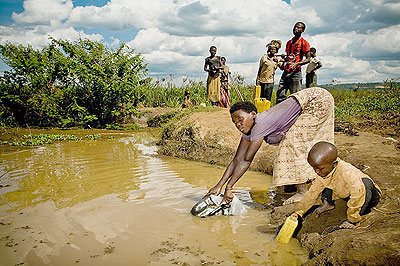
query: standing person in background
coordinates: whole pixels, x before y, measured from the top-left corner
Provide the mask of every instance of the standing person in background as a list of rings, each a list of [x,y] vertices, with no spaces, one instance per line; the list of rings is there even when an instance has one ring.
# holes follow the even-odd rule
[[[282,64],[280,62],[281,59],[278,59],[275,55],[278,51],[281,46],[281,40],[272,40],[267,46],[267,54],[263,55],[260,60],[258,72],[256,80],[256,85],[259,85],[261,87],[261,91],[260,98],[265,98],[269,101],[271,101],[273,88],[274,84],[274,80],[275,72],[278,66],[281,68]]]
[[[221,102],[220,100],[221,107],[225,108],[229,108],[230,107],[229,80],[229,75],[230,73],[229,68],[226,64],[226,59],[225,57],[221,57],[221,61],[223,68],[220,73],[220,78],[221,86],[220,90],[221,98]]]
[[[322,64],[319,58],[316,57],[316,48],[312,47],[311,49],[310,47],[310,54],[311,58],[310,62],[307,67],[306,72],[306,88],[315,87],[317,86],[317,77],[316,70],[322,67]]]
[[[209,50],[210,54],[210,56],[205,59],[204,71],[208,72],[207,87],[207,100],[211,102],[213,106],[214,105],[218,105],[218,104],[220,100],[220,89],[221,85],[220,78],[220,70],[223,69],[223,68],[220,57],[216,55],[217,50],[216,46],[211,46]]]
[[[284,66],[284,71],[282,74],[277,92],[277,98],[276,103],[278,104],[286,99],[287,90],[289,90],[291,94],[297,92],[301,89],[302,79],[301,66],[310,62],[310,46],[308,42],[300,35],[305,31],[306,25],[302,22],[298,22],[293,26],[293,31],[294,37],[286,43],[286,62]],[[304,56],[306,58],[303,60]]]

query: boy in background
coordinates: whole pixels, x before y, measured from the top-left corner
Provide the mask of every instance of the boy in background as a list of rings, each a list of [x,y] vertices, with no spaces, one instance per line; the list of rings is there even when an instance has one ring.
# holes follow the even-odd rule
[[[317,77],[316,70],[322,67],[322,64],[319,58],[316,57],[316,48],[312,47],[311,49],[310,47],[310,55],[311,57],[310,62],[307,67],[306,70],[306,88],[315,87],[317,86]]]
[[[347,219],[341,224],[341,228],[354,228],[357,223],[361,221],[361,216],[370,212],[372,208],[376,206],[380,200],[381,190],[373,181],[370,177],[352,165],[342,160],[337,157],[337,150],[335,146],[328,142],[318,142],[310,150],[308,156],[308,162],[313,168],[317,175],[311,186],[298,205],[298,210],[293,215],[302,217],[316,202],[316,201],[321,194],[322,203],[315,211],[317,217],[323,212],[331,210],[335,208],[334,199],[342,198],[347,201]]]
[[[190,95],[190,91],[188,90],[186,90],[184,94],[184,99],[182,104],[182,108],[187,108],[191,107],[192,103],[191,105]]]

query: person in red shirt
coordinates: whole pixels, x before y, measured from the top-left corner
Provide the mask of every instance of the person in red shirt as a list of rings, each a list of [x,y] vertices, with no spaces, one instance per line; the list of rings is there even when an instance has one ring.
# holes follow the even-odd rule
[[[294,37],[286,43],[286,62],[284,66],[284,71],[282,74],[279,84],[277,92],[277,97],[276,104],[280,103],[286,99],[287,90],[289,90],[291,94],[301,90],[302,79],[301,66],[310,62],[310,46],[308,42],[300,35],[305,31],[306,25],[302,22],[298,22],[293,26],[293,31]],[[306,58],[303,60],[304,56]]]

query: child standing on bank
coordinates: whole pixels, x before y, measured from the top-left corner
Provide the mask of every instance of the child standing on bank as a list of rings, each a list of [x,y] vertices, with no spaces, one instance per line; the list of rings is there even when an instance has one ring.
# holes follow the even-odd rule
[[[267,46],[267,53],[260,60],[259,67],[256,80],[256,85],[261,86],[261,91],[260,98],[265,98],[269,101],[271,101],[273,88],[274,84],[274,80],[275,72],[279,65],[281,69],[283,59],[278,59],[275,55],[278,51],[281,46],[281,41],[277,40],[272,40]]]
[[[381,192],[380,188],[376,185],[370,177],[352,165],[342,160],[337,157],[337,150],[335,146],[328,142],[317,142],[311,149],[308,155],[308,162],[313,168],[317,175],[311,186],[299,203],[298,209],[293,215],[303,216],[316,202],[317,198],[321,195],[322,204],[315,211],[317,217],[323,212],[335,209],[334,200],[340,198],[347,201],[347,219],[341,225],[342,228],[353,228],[357,223],[361,221],[361,216],[370,212],[372,208],[376,206],[380,200]]]
[[[310,62],[307,66],[306,71],[306,88],[315,87],[317,86],[317,77],[316,70],[322,67],[322,64],[319,58],[316,57],[316,48],[312,47],[311,49],[310,47],[310,54],[311,58]]]
[[[226,64],[226,59],[225,57],[221,57],[221,61],[223,68],[221,69],[220,76],[221,87],[220,92],[220,101],[221,107],[225,108],[229,108],[230,106],[230,91],[229,78],[230,72],[229,68]]]

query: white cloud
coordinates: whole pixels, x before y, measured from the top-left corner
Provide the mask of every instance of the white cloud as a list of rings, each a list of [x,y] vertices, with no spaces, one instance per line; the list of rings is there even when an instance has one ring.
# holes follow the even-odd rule
[[[364,41],[362,47],[370,51],[378,50],[379,51],[384,51],[394,53],[399,52],[400,36],[400,25],[395,25],[390,27],[373,32],[365,36]]]
[[[399,78],[398,76],[400,72],[400,60],[397,60],[389,62],[381,60],[376,68],[380,70],[379,71],[384,73],[390,76],[391,77],[395,77]]]
[[[77,31],[71,27],[65,28],[61,28],[53,29],[47,26],[36,26],[28,29],[22,28],[18,30],[14,27],[8,27],[0,26],[0,43],[3,44],[8,41],[14,43],[25,45],[31,45],[33,48],[38,49],[42,48],[44,45],[48,43],[50,36],[56,39],[72,40],[76,40],[80,38],[100,41],[104,38],[99,34],[86,34],[82,31]]]
[[[324,67],[319,70],[319,82],[326,82],[335,77],[347,82],[359,79],[379,81],[400,75],[400,68],[392,62],[400,62],[400,2],[391,0],[335,0],[292,0],[290,5],[281,0],[217,0],[111,0],[103,7],[89,6],[73,7],[71,0],[24,0],[24,12],[12,16],[15,22],[13,26],[0,26],[0,42],[10,41],[40,47],[48,43],[48,36],[66,39],[88,38],[102,41],[111,46],[118,46],[123,39],[117,35],[118,30],[133,29],[138,34],[127,40],[129,45],[145,56],[151,73],[162,76],[172,73],[176,76],[203,77],[207,74],[203,71],[204,59],[209,55],[208,50],[211,45],[218,46],[218,54],[227,58],[227,62],[233,72],[240,73],[249,83],[253,83],[257,71],[259,58],[264,54],[266,43],[273,39],[281,39],[283,44],[279,53],[283,53],[286,41],[292,37],[292,27],[296,21],[304,21],[307,26],[304,36],[318,51],[318,55],[323,61]],[[103,28],[112,33],[116,32],[115,36],[108,36],[106,41],[101,34]],[[98,34],[87,34],[79,28],[94,32]],[[276,76],[276,83],[280,75],[279,69]]]
[[[172,1],[154,0],[149,1],[147,0],[137,0],[133,1],[127,0],[112,0],[102,7],[90,6],[86,6],[84,7],[80,6],[73,9],[68,21],[71,25],[78,26],[82,26],[91,28],[102,27],[115,30],[118,29],[123,29],[133,27],[138,29],[152,27],[157,25],[161,14],[168,12],[172,7]]]
[[[68,18],[72,10],[73,5],[71,0],[25,0],[23,5],[25,11],[19,14],[13,13],[12,17],[16,24],[33,24],[37,25],[40,24],[49,25],[51,21],[60,21]]]

